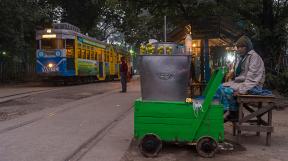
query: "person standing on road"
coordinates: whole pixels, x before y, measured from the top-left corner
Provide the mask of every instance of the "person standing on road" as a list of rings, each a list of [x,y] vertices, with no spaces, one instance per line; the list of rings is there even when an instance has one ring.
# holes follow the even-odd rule
[[[122,88],[121,94],[122,93],[128,92],[127,91],[127,78],[128,70],[128,66],[126,62],[125,57],[121,57],[121,62],[120,71],[120,75],[121,79],[120,77]]]

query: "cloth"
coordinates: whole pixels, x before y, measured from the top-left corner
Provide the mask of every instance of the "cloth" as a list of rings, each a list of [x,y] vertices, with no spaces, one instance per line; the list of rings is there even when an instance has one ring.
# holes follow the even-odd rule
[[[265,70],[264,63],[261,57],[253,50],[251,50],[246,54],[246,58],[244,60],[241,64],[241,71],[239,75],[232,81],[224,83],[225,84],[222,85],[231,87],[233,90],[238,92],[241,94],[247,94],[248,90],[254,88],[252,87],[258,86],[262,87],[264,83],[265,79]],[[236,66],[241,62],[238,62]]]
[[[122,92],[126,92],[127,90],[127,81],[128,67],[127,63],[124,61],[122,61],[120,68],[120,77],[121,77],[120,79],[122,87]]]
[[[239,62],[235,71],[235,76],[238,77],[240,75],[241,71],[241,67],[243,63],[247,57],[247,54],[243,56],[241,56],[240,55],[241,59]]]
[[[272,95],[272,91],[269,90],[265,88],[263,88],[259,86],[256,86],[252,88],[253,89],[248,90],[248,94],[252,95],[256,95],[267,96]]]
[[[120,72],[125,73],[126,73],[127,76],[128,70],[128,66],[126,62],[122,62],[120,66]]]
[[[236,45],[236,46],[245,47],[247,47],[248,52],[249,51],[253,49],[253,45],[249,37],[245,36],[242,36],[237,40]]]
[[[122,92],[126,92],[127,90],[127,73],[121,72],[120,71],[120,76],[121,78],[120,79],[122,88]]]
[[[238,111],[239,105],[237,102],[236,98],[237,97],[233,96],[234,91],[232,88],[223,86],[224,85],[220,85],[216,93],[215,97],[220,100],[221,104],[224,106],[224,110],[228,111]],[[269,90],[259,86],[256,86],[249,90],[248,90],[247,94],[253,95],[257,95],[266,96],[272,95],[272,92]]]
[[[224,85],[220,85],[217,91],[216,90],[216,94],[215,97],[219,99],[221,103],[224,107],[224,111],[238,111],[238,107],[239,107],[235,96],[233,96],[234,90],[232,88],[223,86]]]

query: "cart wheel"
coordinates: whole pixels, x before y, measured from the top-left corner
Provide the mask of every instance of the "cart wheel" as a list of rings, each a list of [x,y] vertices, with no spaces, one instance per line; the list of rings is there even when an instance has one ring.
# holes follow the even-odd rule
[[[217,152],[217,147],[218,147],[217,143],[213,138],[209,137],[203,137],[199,139],[196,146],[196,149],[199,155],[203,157],[208,158],[214,157],[216,150]]]
[[[146,157],[156,157],[162,148],[162,143],[158,136],[157,136],[153,134],[146,134],[141,140],[139,146],[140,152]]]

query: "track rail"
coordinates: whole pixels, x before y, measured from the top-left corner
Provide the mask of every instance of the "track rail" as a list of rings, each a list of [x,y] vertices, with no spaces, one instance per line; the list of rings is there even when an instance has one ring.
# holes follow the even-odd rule
[[[101,141],[104,136],[112,129],[122,120],[126,117],[133,108],[133,106],[128,109],[120,114],[114,119],[108,123],[95,134],[90,138],[88,139],[81,145],[70,155],[67,157],[66,158],[64,161],[80,161],[83,156],[88,152],[100,141]]]
[[[37,94],[48,92],[58,90],[60,90],[60,88],[51,88],[47,89],[37,90],[34,91],[22,92],[9,95],[3,96],[0,97],[0,103],[6,102],[11,100],[25,97]]]

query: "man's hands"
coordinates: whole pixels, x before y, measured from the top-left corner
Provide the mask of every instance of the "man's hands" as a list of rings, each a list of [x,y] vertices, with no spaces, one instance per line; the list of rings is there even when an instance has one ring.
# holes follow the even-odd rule
[[[225,80],[225,81],[229,81],[234,77],[234,73],[235,72],[231,71],[227,74],[226,73]]]
[[[226,82],[222,84],[224,87],[230,87],[231,86],[231,82]]]

